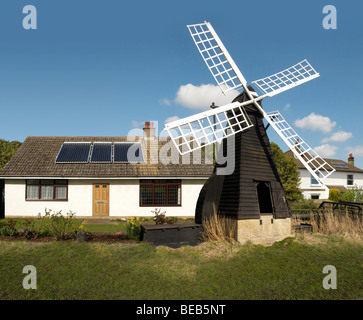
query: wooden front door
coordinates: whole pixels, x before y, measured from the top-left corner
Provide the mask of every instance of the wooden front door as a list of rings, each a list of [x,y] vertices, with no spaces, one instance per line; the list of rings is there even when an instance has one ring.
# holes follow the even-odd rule
[[[109,216],[109,184],[103,183],[95,183],[97,184],[93,184],[93,216]]]

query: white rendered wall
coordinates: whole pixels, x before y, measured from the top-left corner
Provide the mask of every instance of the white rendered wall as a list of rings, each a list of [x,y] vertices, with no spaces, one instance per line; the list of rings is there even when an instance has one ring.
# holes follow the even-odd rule
[[[135,216],[152,216],[155,214],[150,211],[160,207],[162,212],[165,211],[167,216],[194,216],[196,205],[200,190],[207,179],[182,179],[181,194],[181,199],[182,205],[178,207],[162,207],[158,206],[144,207],[139,206],[139,179],[124,179],[116,180],[106,179],[98,180],[86,179],[68,180],[68,201],[29,201],[25,200],[26,187],[24,179],[5,179],[5,216],[37,216],[39,213],[44,214],[46,208],[55,211],[62,210],[63,215],[70,211],[74,212],[78,216],[92,216],[92,189],[93,183],[108,183],[110,187],[109,191],[110,217]]]
[[[309,172],[304,169],[300,169],[300,176],[301,180],[300,189],[302,190],[304,198],[311,199],[311,195],[319,195],[319,199],[329,199],[329,190],[325,185],[332,186],[343,186],[347,188],[352,187],[347,185],[347,175],[352,173],[353,177],[355,186],[363,186],[363,173],[351,172],[335,172],[328,177],[324,181],[325,186],[323,185],[311,185],[311,177]],[[324,191],[321,190],[324,189]]]

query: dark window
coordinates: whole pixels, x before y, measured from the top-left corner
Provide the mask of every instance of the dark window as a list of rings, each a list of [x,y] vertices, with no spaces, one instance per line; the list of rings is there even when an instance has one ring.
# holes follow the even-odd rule
[[[41,180],[33,179],[26,181],[26,200],[68,200],[68,180]]]
[[[177,179],[141,179],[140,182],[140,206],[152,206],[156,205],[171,206],[181,206],[181,180]]]
[[[354,179],[352,174],[348,174],[347,177],[347,185],[349,186],[353,186],[354,184]]]
[[[318,199],[321,197],[318,195],[311,195],[311,199]]]

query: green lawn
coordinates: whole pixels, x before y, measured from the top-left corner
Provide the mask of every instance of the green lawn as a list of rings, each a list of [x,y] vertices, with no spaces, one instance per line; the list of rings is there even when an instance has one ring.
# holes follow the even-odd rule
[[[257,245],[221,244],[205,243],[195,247],[186,246],[178,249],[171,249],[167,247],[155,247],[144,243],[120,244],[85,243],[69,242],[33,243],[24,241],[0,242],[0,299],[175,299],[229,299],[233,300],[254,299],[363,299],[363,244],[359,242],[349,242],[337,236],[306,236],[280,242],[268,247]],[[34,265],[37,270],[37,290],[25,290],[22,286],[23,277],[22,270],[25,265]],[[322,271],[325,265],[334,265],[337,270],[337,290],[327,290],[323,288],[322,281],[326,275]]]

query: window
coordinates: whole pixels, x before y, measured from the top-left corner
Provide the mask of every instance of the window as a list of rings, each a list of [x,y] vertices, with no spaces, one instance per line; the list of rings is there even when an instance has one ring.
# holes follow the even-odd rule
[[[171,206],[181,206],[181,180],[177,179],[141,179],[140,182],[140,206],[152,206],[156,205]]]
[[[311,175],[311,186],[318,186],[320,185],[318,181],[314,178],[315,177]],[[317,173],[318,177],[320,177],[320,173],[318,171]]]
[[[315,199],[316,200],[320,198],[320,195],[318,194],[312,194],[311,197],[311,199]]]
[[[352,186],[354,185],[354,181],[353,174],[348,174],[347,177],[347,184],[348,186]]]
[[[68,200],[68,180],[26,180],[26,200]]]

